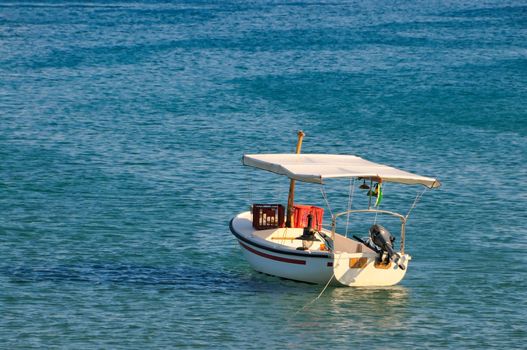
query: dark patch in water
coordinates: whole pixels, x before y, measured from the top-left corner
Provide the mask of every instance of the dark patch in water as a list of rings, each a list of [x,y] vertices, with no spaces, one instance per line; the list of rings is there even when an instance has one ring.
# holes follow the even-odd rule
[[[71,282],[93,284],[113,284],[151,286],[171,286],[176,289],[185,290],[202,290],[206,287],[209,292],[273,292],[280,292],[291,287],[277,283],[269,283],[253,275],[244,275],[234,271],[215,271],[187,266],[179,266],[171,268],[166,268],[120,264],[93,264],[91,265],[70,265],[51,267],[30,267],[24,266],[4,269],[3,273],[15,283],[38,283],[43,282],[60,283]]]

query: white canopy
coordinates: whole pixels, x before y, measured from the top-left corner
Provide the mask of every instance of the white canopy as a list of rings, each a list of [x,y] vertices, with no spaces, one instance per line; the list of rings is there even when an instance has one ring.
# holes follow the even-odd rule
[[[420,184],[432,188],[436,188],[440,186],[440,182],[434,178],[417,175],[388,166],[368,161],[357,156],[349,155],[313,154],[256,154],[256,155],[243,155],[243,164],[275,173],[300,181],[315,183],[323,183],[323,179],[336,178],[360,178],[371,179],[375,181],[392,182],[407,184]]]

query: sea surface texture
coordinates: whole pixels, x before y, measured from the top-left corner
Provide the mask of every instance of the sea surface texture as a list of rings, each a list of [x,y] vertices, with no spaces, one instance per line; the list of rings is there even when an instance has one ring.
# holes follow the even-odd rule
[[[58,348],[85,349],[200,348],[367,349],[513,349],[527,346],[527,6],[526,1],[194,1],[83,2],[79,1],[0,2],[0,347],[7,349]],[[413,257],[404,281],[392,288],[328,288],[315,300],[324,287],[284,280],[252,271],[229,229],[229,220],[254,202],[287,202],[288,179],[241,166],[242,153],[293,152],[299,128],[306,132],[302,152],[351,154],[441,179],[441,189],[427,190],[408,221],[406,249]],[[386,184],[382,208],[406,213],[423,188]],[[324,185],[333,213],[348,208],[349,180],[330,180]],[[326,206],[319,185],[297,184],[297,202]],[[350,218],[349,232],[363,237],[374,218],[361,225],[356,217]],[[365,204],[365,193],[355,189],[352,208]],[[328,206],[324,223],[330,223]],[[338,229],[345,230],[345,218]]]

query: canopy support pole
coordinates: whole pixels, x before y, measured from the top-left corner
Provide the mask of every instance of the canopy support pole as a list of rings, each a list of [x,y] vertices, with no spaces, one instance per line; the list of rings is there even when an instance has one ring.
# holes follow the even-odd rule
[[[292,227],[292,220],[294,200],[295,180],[291,178],[288,199],[286,219],[286,227]],[[305,134],[302,130],[298,131],[298,138],[296,148],[296,154],[300,154],[303,138]]]

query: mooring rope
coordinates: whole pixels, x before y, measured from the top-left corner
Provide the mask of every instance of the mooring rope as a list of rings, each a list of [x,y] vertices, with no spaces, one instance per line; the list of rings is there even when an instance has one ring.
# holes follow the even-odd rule
[[[335,277],[335,272],[334,268],[338,266],[341,258],[343,254],[339,254],[336,264],[334,264],[331,277],[330,278],[321,291],[317,296],[309,302],[305,304],[302,308],[296,311],[293,315],[293,316],[304,310],[309,306],[315,302],[321,297]]]
[[[293,315],[294,316],[303,311],[309,306],[315,302],[320,298],[327,288],[335,276],[334,272],[333,272],[331,277],[326,284],[322,290],[318,295],[318,296],[309,302],[305,304],[302,308],[297,310]]]

